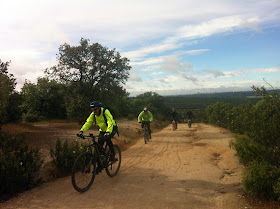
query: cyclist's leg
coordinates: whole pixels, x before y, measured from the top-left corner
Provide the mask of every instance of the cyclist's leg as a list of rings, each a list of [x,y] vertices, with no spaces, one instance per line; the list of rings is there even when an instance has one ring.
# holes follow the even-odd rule
[[[150,122],[147,122],[147,124],[149,135],[151,135],[151,133]]]
[[[100,132],[98,138],[98,145],[99,143],[100,147],[104,147],[103,146],[105,142],[104,133],[106,132]],[[101,169],[104,167],[100,164],[99,160],[97,161],[98,163],[98,168]]]
[[[113,131],[108,139],[106,139],[106,143],[107,143],[111,151],[111,156],[115,156],[115,151],[113,145],[111,138],[112,140],[112,138],[115,134]]]

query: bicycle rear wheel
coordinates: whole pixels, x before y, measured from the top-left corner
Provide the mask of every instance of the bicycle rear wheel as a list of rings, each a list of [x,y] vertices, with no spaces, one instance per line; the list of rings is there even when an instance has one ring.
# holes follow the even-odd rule
[[[188,123],[188,127],[191,128],[191,120],[189,118]]]
[[[176,124],[174,120],[172,121],[173,131],[177,130],[176,129]]]
[[[95,177],[96,169],[96,161],[92,154],[88,152],[87,152],[80,154],[76,160],[72,169],[72,184],[75,189],[79,192],[84,192],[88,190],[91,186],[93,183]]]
[[[115,144],[113,145],[115,153],[115,158],[112,162],[112,159],[110,159],[111,153],[110,149],[108,149],[106,162],[107,162],[106,168],[106,172],[108,176],[112,177],[116,176],[119,171],[121,164],[121,151],[119,146]]]
[[[149,133],[147,132],[149,132],[148,129],[147,124],[145,124],[144,127],[144,139],[145,145],[149,140]]]

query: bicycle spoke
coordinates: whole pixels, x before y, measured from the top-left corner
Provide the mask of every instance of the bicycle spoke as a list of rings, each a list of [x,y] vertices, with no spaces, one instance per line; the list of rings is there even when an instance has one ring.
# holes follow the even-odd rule
[[[91,154],[89,153],[83,153],[77,158],[73,167],[72,176],[72,183],[75,189],[80,192],[83,192],[89,189],[89,188],[92,184],[95,176],[95,168],[96,166]]]

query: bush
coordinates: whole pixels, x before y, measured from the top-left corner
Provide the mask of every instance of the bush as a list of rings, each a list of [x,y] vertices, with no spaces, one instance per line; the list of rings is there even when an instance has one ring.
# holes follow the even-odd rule
[[[129,114],[127,118],[129,119],[127,120],[132,120],[138,118],[136,117],[132,114]]]
[[[268,199],[273,198],[277,198],[278,200],[280,196],[279,192],[279,188],[277,185],[279,186],[280,170],[280,169],[274,166],[272,166],[268,163],[264,161],[260,162],[254,161],[252,161],[249,165],[244,177],[243,183],[244,185],[245,191],[252,196],[255,196],[264,198]]]
[[[35,185],[40,182],[40,178],[39,174],[43,161],[42,161],[37,149],[32,149],[28,146],[23,137],[18,137],[16,138],[4,135],[0,132],[0,179],[1,185],[0,194],[11,194],[19,192],[28,188]]]
[[[71,142],[70,144],[67,140],[62,144],[61,139],[57,139],[55,149],[51,149],[50,152],[52,160],[53,165],[56,167],[57,171],[57,176],[59,177],[64,176],[70,173],[71,171],[76,158],[82,153],[86,151],[87,147],[87,145],[86,144],[82,144],[77,141]]]
[[[269,150],[264,146],[255,142],[255,141],[249,138],[248,136],[244,135],[237,135],[236,138],[237,139],[233,142],[231,142],[232,147],[237,151],[237,154],[239,157],[240,162],[246,165],[255,160],[259,162],[264,161],[262,160],[267,160],[266,157]]]
[[[45,118],[41,116],[40,115],[37,111],[36,113],[26,112],[28,113],[23,113],[23,117],[22,115],[23,121],[28,122],[36,122],[42,120],[46,119]]]
[[[273,91],[269,95],[264,88],[259,89],[255,88],[256,91],[261,92],[262,99],[254,105],[247,103],[231,109],[229,105],[222,103],[218,103],[208,106],[206,110],[209,122],[228,128],[235,133],[241,134],[236,137],[236,141],[231,143],[231,144],[236,150],[241,162],[246,165],[249,165],[244,180],[244,185],[245,189],[250,195],[255,196],[280,200],[280,131],[280,99],[278,93]]]

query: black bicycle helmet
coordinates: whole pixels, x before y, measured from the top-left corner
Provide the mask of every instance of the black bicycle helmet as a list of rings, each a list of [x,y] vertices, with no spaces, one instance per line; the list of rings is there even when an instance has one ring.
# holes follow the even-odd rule
[[[90,107],[92,108],[96,107],[100,107],[102,104],[98,101],[93,101],[92,103],[91,101]]]

